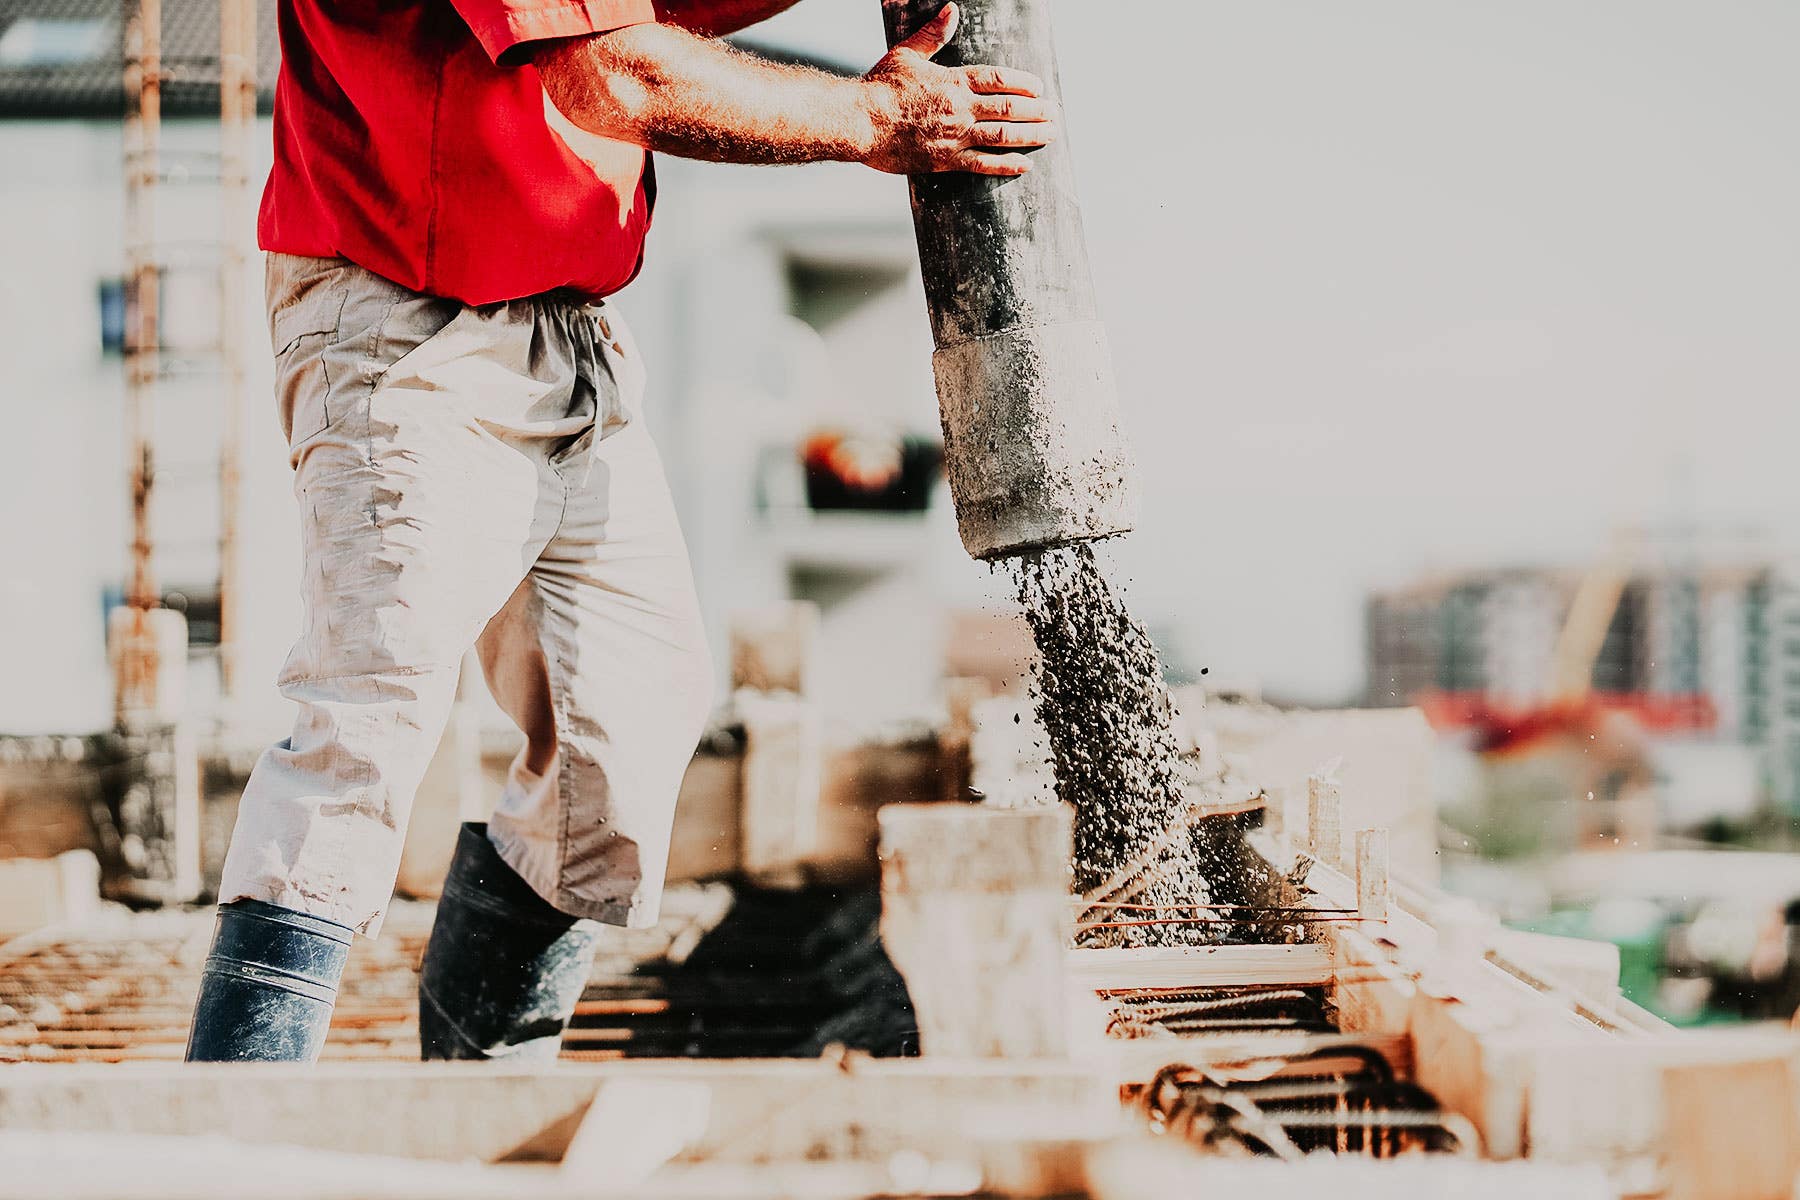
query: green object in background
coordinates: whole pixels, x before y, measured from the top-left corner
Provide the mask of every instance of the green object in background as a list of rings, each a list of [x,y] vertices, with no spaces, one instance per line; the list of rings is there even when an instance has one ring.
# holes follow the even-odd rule
[[[1626,999],[1677,1025],[1708,1023],[1708,1013],[1684,1017],[1665,1012],[1658,1004],[1664,965],[1663,956],[1664,939],[1670,922],[1667,916],[1645,921],[1633,928],[1620,928],[1612,921],[1604,931],[1597,929],[1592,908],[1558,910],[1540,919],[1513,923],[1513,927],[1522,931],[1611,943],[1618,948],[1620,957],[1620,989]]]

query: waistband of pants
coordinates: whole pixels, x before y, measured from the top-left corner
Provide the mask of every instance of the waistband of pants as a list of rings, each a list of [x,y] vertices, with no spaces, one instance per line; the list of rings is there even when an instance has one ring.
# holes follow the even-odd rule
[[[526,298],[542,303],[561,305],[577,309],[598,312],[606,306],[607,302],[604,297],[597,298],[572,288],[558,288]]]
[[[562,287],[539,293],[490,303],[535,302],[580,310],[599,311],[608,303],[604,297],[597,297],[572,287]],[[294,254],[282,251],[266,251],[266,256],[284,258],[294,262],[311,264],[319,268],[346,266],[364,271],[395,286],[423,295],[432,294],[420,292],[344,257],[322,257]],[[443,299],[455,299],[451,297],[439,297]]]

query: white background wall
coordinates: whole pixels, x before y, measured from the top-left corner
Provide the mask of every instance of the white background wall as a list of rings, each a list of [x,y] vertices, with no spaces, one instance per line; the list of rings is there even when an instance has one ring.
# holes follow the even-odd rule
[[[0,121],[0,161],[17,168],[0,173],[0,257],[8,277],[0,293],[0,513],[0,729],[94,729],[111,721],[111,686],[104,659],[102,599],[105,588],[122,586],[128,561],[122,363],[101,353],[99,283],[123,274],[122,132],[113,121]],[[272,412],[258,264],[252,262],[239,303],[250,339],[244,500],[245,676],[271,681],[297,624],[296,566],[284,450]],[[208,581],[216,568],[217,494],[212,472],[220,423],[216,383],[172,383],[158,390],[158,437],[162,475],[154,534],[161,544],[164,585]],[[157,212],[163,235],[198,265],[220,229],[216,192],[209,186],[163,186]],[[206,337],[218,315],[209,276],[182,269],[170,275],[171,338]],[[217,147],[216,125],[173,120],[165,124],[166,164],[174,169]],[[229,719],[268,730],[285,722],[285,708],[269,687],[249,688]],[[267,148],[266,122],[255,143]],[[249,245],[253,229],[235,231]]]

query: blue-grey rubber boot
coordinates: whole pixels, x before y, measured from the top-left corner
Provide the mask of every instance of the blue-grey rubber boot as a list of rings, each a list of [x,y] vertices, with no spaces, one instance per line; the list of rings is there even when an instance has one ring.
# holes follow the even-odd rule
[[[323,1046],[336,999],[337,989],[354,933],[346,926],[255,900],[240,900],[220,906],[213,942],[203,973],[186,1052],[188,1062],[315,1062]]]
[[[589,978],[600,934],[599,923],[570,917],[543,900],[500,856],[489,841],[485,824],[467,822],[462,828],[421,967],[419,994],[421,1056],[425,1059],[503,1059],[514,1062],[549,1062],[558,1056],[562,1036]]]

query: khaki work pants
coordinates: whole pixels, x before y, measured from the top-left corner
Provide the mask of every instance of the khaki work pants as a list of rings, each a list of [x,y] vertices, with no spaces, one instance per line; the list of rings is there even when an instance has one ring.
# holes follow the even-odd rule
[[[412,798],[445,726],[465,652],[475,647],[494,697],[527,736],[489,826],[502,857],[549,903],[574,916],[637,927],[656,921],[678,788],[712,702],[713,679],[686,552],[659,458],[642,420],[643,369],[628,331],[612,306],[583,307],[546,296],[477,308],[412,292],[344,261],[270,255],[266,279],[280,419],[289,441],[302,532],[304,627],[280,678],[281,692],[300,707],[291,737],[263,753],[246,788],[223,875],[220,901],[254,898],[345,924],[373,936],[392,893]]]

